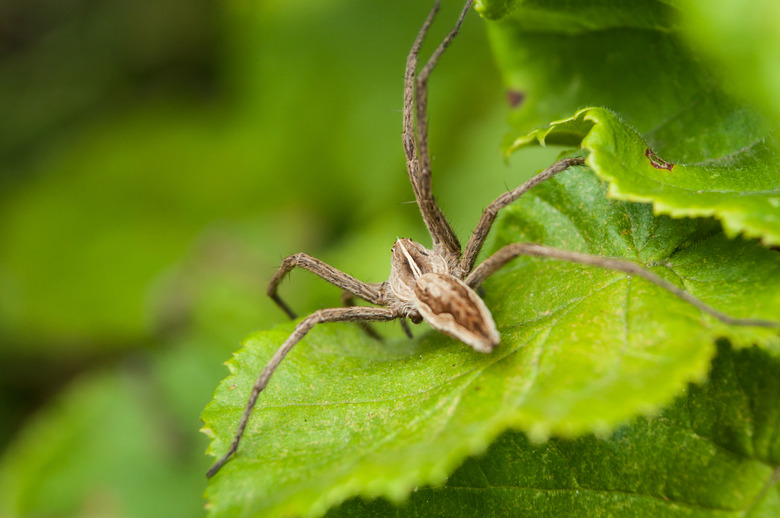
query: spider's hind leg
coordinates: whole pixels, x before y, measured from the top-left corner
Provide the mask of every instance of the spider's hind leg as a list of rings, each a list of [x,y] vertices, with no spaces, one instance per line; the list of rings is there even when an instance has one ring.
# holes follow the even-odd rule
[[[270,281],[267,290],[268,296],[292,319],[298,318],[296,314],[278,294],[278,288],[281,282],[293,268],[299,267],[311,272],[330,283],[355,296],[374,304],[383,305],[381,284],[365,283],[333,267],[322,261],[304,253],[300,253],[286,257]]]
[[[347,308],[340,308],[322,309],[308,316],[298,323],[293,332],[278,349],[254,383],[249,399],[240,419],[232,442],[226,453],[210,468],[207,474],[209,478],[215,475],[237,450],[260,392],[264,390],[271,377],[281,362],[295,345],[317,324],[331,322],[349,322],[388,321],[399,317],[394,311],[386,308],[364,307],[351,307]]]
[[[362,330],[370,337],[380,342],[384,342],[384,338],[369,322],[361,321],[356,322]],[[348,292],[344,291],[341,297],[343,306],[348,307],[356,307],[355,300],[355,296]],[[409,339],[413,339],[414,337],[406,318],[401,317],[399,320],[404,333]]]
[[[358,326],[370,337],[382,343],[384,339],[374,328],[369,322],[361,321],[357,321]],[[342,306],[347,307],[356,307],[355,300],[356,297],[351,293],[346,291],[342,291],[341,298]]]
[[[701,311],[710,315],[722,322],[729,325],[763,327],[780,329],[780,322],[747,318],[736,318],[720,311],[675,285],[652,272],[633,262],[621,259],[598,256],[571,251],[558,249],[534,243],[515,243],[505,246],[486,259],[469,274],[465,281],[472,289],[482,284],[489,276],[515,258],[522,255],[542,257],[618,271],[641,277],[678,297]]]
[[[413,339],[414,337],[408,322],[406,318],[401,318],[400,321],[401,326],[404,332],[409,339]]]
[[[461,258],[459,267],[465,276],[473,269],[478,255],[496,218],[499,211],[519,198],[533,187],[574,166],[583,165],[586,159],[579,157],[572,157],[560,160],[531,178],[513,190],[503,194],[491,203],[483,212],[477,226],[471,236]]]
[[[456,36],[465,17],[472,5],[472,0],[467,0],[454,27],[434,51],[428,60],[418,73],[419,55],[423,41],[439,8],[440,0],[437,0],[419,32],[407,57],[405,73],[402,140],[407,164],[407,170],[420,212],[432,239],[435,250],[446,257],[455,260],[460,256],[461,250],[460,244],[454,231],[433,197],[431,181],[431,162],[428,144],[427,97],[428,78],[441,56]]]

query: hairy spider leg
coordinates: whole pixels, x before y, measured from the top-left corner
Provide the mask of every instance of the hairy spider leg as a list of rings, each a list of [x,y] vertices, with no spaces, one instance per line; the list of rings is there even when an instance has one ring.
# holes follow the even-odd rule
[[[347,292],[373,304],[382,305],[383,301],[381,289],[381,283],[365,283],[333,267],[322,261],[304,253],[300,253],[286,257],[270,281],[267,290],[268,296],[292,319],[298,318],[296,314],[277,293],[279,285],[289,272],[295,267],[299,267],[305,269]]]
[[[663,278],[633,262],[625,260],[598,256],[558,249],[534,243],[512,243],[500,249],[484,261],[469,274],[465,281],[472,288],[478,286],[499,269],[515,258],[522,255],[535,256],[575,263],[594,266],[605,269],[619,271],[632,275],[639,276],[673,294],[702,311],[729,325],[763,327],[780,329],[780,323],[766,320],[745,318],[735,318],[718,310]]]
[[[440,0],[437,0],[416,37],[407,59],[405,74],[402,141],[406,158],[408,175],[422,216],[433,241],[433,248],[454,264],[460,256],[461,246],[452,228],[433,197],[431,183],[431,167],[428,143],[427,99],[427,84],[430,74],[443,53],[458,33],[462,23],[472,4],[472,0],[466,2],[454,27],[435,50],[418,75],[417,73],[418,59],[421,45],[440,6]]]
[[[366,307],[350,307],[346,308],[335,308],[318,310],[302,320],[291,334],[279,348],[258,377],[253,386],[251,394],[241,418],[229,450],[207,471],[207,477],[212,478],[236,451],[243,435],[250,416],[260,393],[266,386],[277,367],[294,346],[317,324],[329,322],[378,321],[388,321],[397,318],[396,312],[386,308]]]
[[[574,166],[583,165],[585,160],[579,157],[573,157],[560,160],[528,180],[513,190],[502,194],[485,209],[477,225],[468,242],[459,266],[463,275],[468,274],[473,269],[480,251],[499,211],[519,198],[533,187]]]
[[[377,341],[382,342],[383,338],[373,327],[370,323],[363,321],[358,321],[357,324],[368,336]],[[342,306],[349,307],[357,307],[355,300],[357,298],[351,293],[346,291],[342,291],[341,298]]]

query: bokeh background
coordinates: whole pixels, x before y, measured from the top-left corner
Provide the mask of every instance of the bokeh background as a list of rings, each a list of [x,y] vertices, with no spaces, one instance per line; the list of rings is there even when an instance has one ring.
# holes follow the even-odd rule
[[[199,432],[199,414],[227,370],[223,365],[246,334],[281,322],[285,316],[264,297],[266,283],[284,256],[305,250],[364,280],[378,282],[388,277],[390,246],[398,235],[428,242],[406,178],[400,140],[404,57],[431,3],[412,0],[367,3],[356,0],[2,0],[0,10],[0,516],[186,517],[203,515],[207,438]],[[528,151],[521,163],[504,164],[500,150],[509,109],[478,15],[471,13],[458,40],[444,57],[431,82],[431,132],[435,194],[461,236],[467,236],[487,202],[552,161],[555,150]],[[339,291],[304,272],[296,272],[282,290],[300,313],[339,304]],[[461,2],[446,2],[426,49],[437,43],[454,21]]]

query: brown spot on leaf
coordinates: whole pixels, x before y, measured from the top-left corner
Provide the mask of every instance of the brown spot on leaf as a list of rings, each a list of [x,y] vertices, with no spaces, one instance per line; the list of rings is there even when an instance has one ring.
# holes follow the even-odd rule
[[[508,90],[506,94],[508,103],[511,108],[518,108],[523,102],[525,98],[525,93],[521,91],[517,90]]]
[[[650,148],[646,148],[645,155],[648,159],[653,167],[657,169],[664,169],[670,171],[672,171],[674,164],[663,160],[654,153]]]

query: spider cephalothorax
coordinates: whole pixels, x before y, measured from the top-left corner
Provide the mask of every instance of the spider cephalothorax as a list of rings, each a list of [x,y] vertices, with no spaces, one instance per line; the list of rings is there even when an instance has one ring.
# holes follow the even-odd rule
[[[316,324],[330,322],[357,322],[373,333],[366,323],[400,319],[406,330],[406,318],[416,324],[424,320],[437,330],[449,335],[481,352],[489,353],[499,345],[500,337],[490,312],[475,290],[494,272],[519,255],[538,256],[610,269],[641,277],[663,288],[727,324],[770,327],[780,327],[779,323],[760,320],[734,318],[715,309],[676,286],[633,262],[557,249],[533,243],[516,243],[505,246],[476,266],[476,260],[499,211],[533,187],[570,167],[584,164],[584,158],[574,157],[562,159],[514,189],[501,195],[486,208],[464,249],[433,197],[431,186],[431,166],[427,138],[427,80],[438,60],[457,33],[473,1],[468,0],[454,28],[434,51],[426,64],[418,70],[418,56],[422,42],[439,6],[438,1],[423,24],[407,58],[404,90],[402,138],[408,176],[421,214],[433,242],[432,250],[409,239],[398,239],[392,249],[391,273],[388,281],[383,283],[365,283],[307,254],[296,254],[285,258],[268,285],[268,294],[290,318],[296,315],[277,293],[280,282],[295,267],[303,268],[344,290],[344,307],[317,310],[300,321],[257,378],[229,449],[209,470],[208,476],[213,476],[237,449],[258,395],[264,389],[273,373],[287,354]],[[352,306],[353,298],[361,299],[375,306]]]

